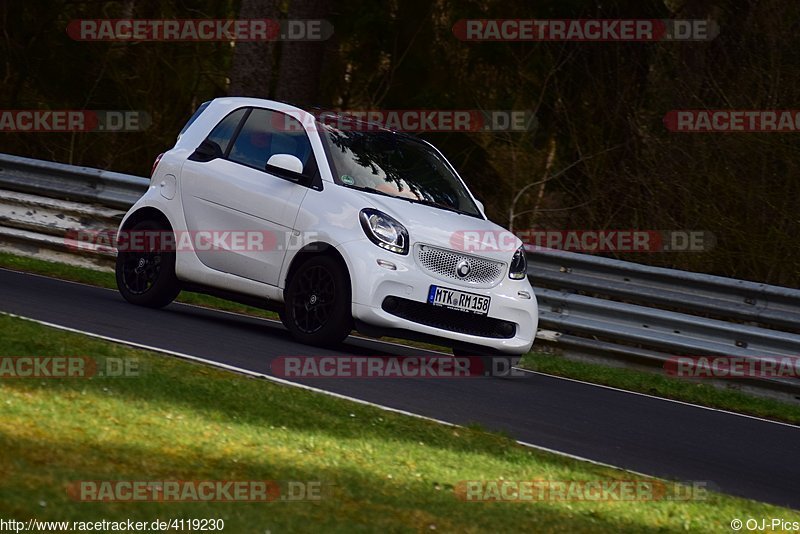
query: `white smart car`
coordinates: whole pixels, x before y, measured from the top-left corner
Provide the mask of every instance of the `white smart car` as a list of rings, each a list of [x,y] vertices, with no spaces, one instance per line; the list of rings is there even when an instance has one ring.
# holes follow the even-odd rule
[[[306,344],[325,345],[340,343],[354,328],[365,335],[427,340],[452,347],[456,353],[512,360],[530,350],[538,327],[537,301],[526,275],[526,260],[521,241],[490,221],[452,166],[435,147],[418,138],[353,121],[329,121],[285,103],[249,98],[218,98],[201,106],[182,131],[175,146],[155,161],[149,188],[124,217],[118,233],[117,284],[125,300],[138,305],[163,308],[183,289],[202,292],[278,311],[289,333]],[[152,239],[140,239],[141,235],[159,235],[159,245]]]

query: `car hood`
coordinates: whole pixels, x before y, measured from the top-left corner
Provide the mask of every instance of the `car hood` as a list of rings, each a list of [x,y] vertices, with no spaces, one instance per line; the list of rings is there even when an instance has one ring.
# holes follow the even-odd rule
[[[449,211],[402,199],[368,193],[363,194],[368,197],[373,207],[393,217],[406,227],[409,233],[411,247],[418,243],[431,245],[506,262],[510,261],[517,248],[522,245],[521,240],[505,229],[491,221]]]

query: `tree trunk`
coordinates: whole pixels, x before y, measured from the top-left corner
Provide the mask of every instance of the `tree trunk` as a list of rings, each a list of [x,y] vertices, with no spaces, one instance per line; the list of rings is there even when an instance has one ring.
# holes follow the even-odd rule
[[[323,58],[327,41],[283,41],[281,49],[279,75],[275,95],[276,99],[300,106],[311,106],[320,104],[319,100],[320,92],[319,88],[323,63]],[[289,19],[324,19],[330,12],[330,0],[292,0],[289,7]]]
[[[228,92],[228,96],[247,96],[265,98],[270,98],[271,94],[270,87],[274,67],[275,41],[261,41],[245,42],[235,42]],[[239,13],[239,19],[256,19],[260,18],[277,19],[279,15],[277,0],[242,0]]]

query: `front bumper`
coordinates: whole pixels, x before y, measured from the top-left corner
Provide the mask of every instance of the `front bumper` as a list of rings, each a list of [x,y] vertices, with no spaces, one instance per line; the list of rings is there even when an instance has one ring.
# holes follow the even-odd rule
[[[408,255],[403,256],[382,250],[366,239],[344,243],[337,248],[347,262],[352,284],[352,314],[357,324],[364,323],[376,329],[391,332],[407,332],[449,341],[451,345],[479,347],[506,354],[522,354],[530,350],[536,335],[538,320],[538,306],[532,287],[527,279],[513,280],[505,276],[492,288],[479,288],[433,277],[416,264],[413,246]],[[475,335],[434,326],[420,316],[415,320],[413,312],[402,317],[383,308],[388,296],[426,305],[431,284],[491,297],[491,301],[487,317],[493,319],[492,323],[508,322],[515,326],[513,334],[509,337],[498,337],[491,334]],[[379,265],[379,260],[394,265],[395,270]],[[479,317],[465,314],[465,318],[480,321]],[[434,311],[429,309],[425,315],[429,316]],[[524,293],[531,298],[523,298]]]

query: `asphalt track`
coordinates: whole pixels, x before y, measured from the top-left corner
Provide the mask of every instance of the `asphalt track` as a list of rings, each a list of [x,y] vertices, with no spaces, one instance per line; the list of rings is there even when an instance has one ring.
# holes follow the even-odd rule
[[[783,424],[528,372],[522,378],[402,379],[304,379],[297,382],[385,406],[457,424],[477,423],[527,443],[646,474],[675,480],[708,482],[709,486],[727,493],[800,509],[800,464],[796,455],[800,449],[800,427]],[[195,356],[270,375],[270,361],[278,356],[372,355],[420,355],[417,349],[351,337],[342,350],[334,351],[305,346],[294,342],[279,323],[179,304],[157,311],[129,305],[114,291],[0,269],[0,311],[6,312],[125,341]]]

